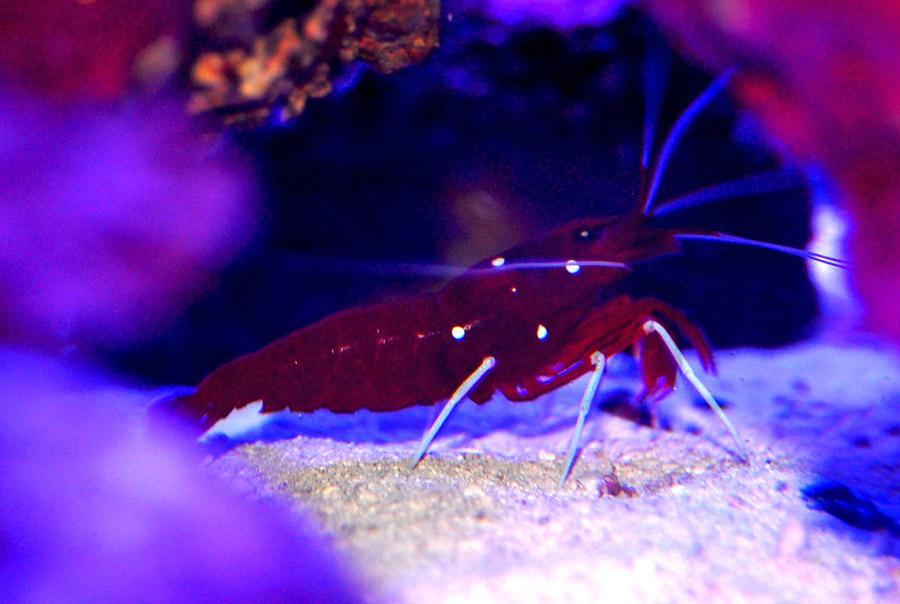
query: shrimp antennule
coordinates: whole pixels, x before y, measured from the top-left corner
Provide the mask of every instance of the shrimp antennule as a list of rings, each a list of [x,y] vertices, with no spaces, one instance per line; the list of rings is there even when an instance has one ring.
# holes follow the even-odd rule
[[[662,149],[655,163],[646,197],[642,211],[644,215],[650,214],[657,194],[670,159],[682,137],[696,118],[725,88],[735,73],[735,69],[731,68],[726,71],[704,90],[680,116],[665,139]]]
[[[640,186],[638,199],[642,201],[646,197],[654,139],[671,66],[671,53],[660,44],[652,44],[648,51],[648,58],[644,75],[644,92],[645,96],[643,138],[642,142]]]
[[[806,179],[800,171],[795,169],[777,169],[741,177],[735,180],[714,184],[671,199],[659,204],[650,211],[650,215],[657,217],[666,215],[699,206],[733,199],[740,196],[759,195],[801,189],[807,185]]]

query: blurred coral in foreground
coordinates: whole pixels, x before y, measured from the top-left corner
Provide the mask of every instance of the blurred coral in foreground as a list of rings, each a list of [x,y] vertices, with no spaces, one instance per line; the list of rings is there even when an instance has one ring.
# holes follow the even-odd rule
[[[186,2],[94,0],[89,2],[31,1],[0,6],[0,119],[4,123],[0,143],[0,340],[58,350],[68,344],[94,348],[128,341],[173,319],[248,240],[255,226],[257,191],[246,161],[201,136],[185,114],[177,93],[148,95],[173,72],[180,47],[177,34],[188,22]],[[0,349],[0,600],[23,602],[356,602],[356,590],[328,545],[285,512],[262,501],[245,501],[204,475],[195,453],[182,448],[184,440],[164,431],[141,436],[137,426],[148,395],[116,385],[81,368],[63,371],[57,363]]]
[[[0,569],[1,600],[13,602],[310,602],[356,602],[355,588],[328,545],[309,528],[266,501],[244,501],[203,475],[197,460],[173,434],[140,435],[135,428],[135,405],[147,396],[82,372],[72,372],[43,359],[0,350],[0,395],[7,404],[0,405]]]
[[[253,224],[255,188],[242,162],[213,154],[191,129],[180,109],[136,104],[100,111],[52,110],[37,103],[6,99],[0,102],[0,119],[4,124],[0,153],[4,167],[0,184],[0,337],[19,342],[60,343],[119,342],[139,335],[176,315],[247,239]]]
[[[836,182],[854,215],[853,251],[857,285],[865,301],[871,326],[900,340],[900,230],[900,69],[900,3],[871,0],[832,0],[828,2],[764,0],[722,3],[711,0],[667,0],[647,2],[650,10],[678,41],[679,47],[717,69],[738,65],[737,96],[759,116],[772,135],[803,160],[821,163]]]
[[[190,22],[190,4],[184,0],[60,2],[28,0],[0,6],[0,119],[4,123],[0,151],[4,169],[0,177],[0,339],[58,348],[121,343],[163,326],[178,314],[247,240],[255,224],[256,187],[244,161],[210,148],[186,117],[178,93],[147,94],[162,87],[176,69]]]
[[[152,87],[174,70],[180,51],[180,41],[187,29],[189,10],[189,0],[143,0],[136,2],[125,0],[23,0],[0,4],[0,80],[5,86],[56,101],[79,103],[116,100],[136,83]]]

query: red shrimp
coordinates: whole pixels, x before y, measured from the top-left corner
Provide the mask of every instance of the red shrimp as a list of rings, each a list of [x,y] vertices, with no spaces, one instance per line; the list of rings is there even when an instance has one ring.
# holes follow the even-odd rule
[[[674,388],[679,368],[724,422],[743,456],[741,441],[710,393],[697,379],[677,345],[685,341],[695,348],[706,371],[714,371],[713,352],[700,330],[677,309],[652,297],[636,298],[629,294],[630,265],[679,252],[679,238],[699,238],[758,245],[823,261],[832,260],[808,252],[712,233],[663,228],[653,225],[653,198],[668,155],[686,124],[725,86],[726,75],[695,101],[669,135],[639,208],[624,216],[581,219],[555,229],[539,240],[522,243],[475,265],[437,291],[394,302],[342,311],[294,332],[258,350],[219,367],[203,380],[194,394],[170,400],[165,405],[202,432],[237,408],[262,400],[264,413],[286,409],[301,413],[323,409],[346,414],[357,410],[390,411],[451,399],[422,442],[412,464],[418,462],[455,404],[466,397],[481,405],[498,391],[511,401],[529,401],[593,371],[593,377],[583,399],[562,480],[573,464],[582,425],[608,359],[621,352],[636,352],[646,399],[658,401]]]
[[[635,300],[619,287],[629,274],[626,264],[678,251],[672,231],[650,227],[640,213],[622,217],[585,219],[556,229],[540,240],[521,244],[475,266],[437,291],[393,302],[341,311],[216,369],[201,382],[196,392],[175,402],[181,416],[193,419],[201,432],[235,409],[262,399],[264,413],[286,408],[302,413],[323,409],[346,414],[357,410],[390,411],[445,400],[488,355],[496,359],[496,367],[469,396],[481,404],[499,389],[509,400],[529,401],[590,371],[590,354],[600,350],[607,358],[640,344],[644,383],[656,394],[674,385],[674,365],[650,336],[642,334],[642,325],[649,317],[678,330],[699,350],[706,366],[712,367],[712,354],[702,335],[678,310],[651,298]],[[560,263],[557,269],[525,269],[516,265],[561,255],[565,258],[593,259],[622,264],[603,268]]]

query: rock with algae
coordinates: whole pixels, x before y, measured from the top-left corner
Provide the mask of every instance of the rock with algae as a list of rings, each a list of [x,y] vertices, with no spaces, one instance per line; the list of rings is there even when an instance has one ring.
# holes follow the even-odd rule
[[[281,119],[299,116],[309,99],[323,97],[331,92],[333,80],[341,67],[356,60],[362,60],[381,73],[390,73],[409,65],[421,62],[438,44],[440,0],[321,0],[308,12],[281,20],[269,31],[256,32],[255,17],[268,3],[256,1],[235,2],[206,0],[197,3],[197,19],[208,33],[212,45],[227,48],[202,53],[193,65],[192,78],[198,89],[189,105],[194,112],[216,111],[224,114],[228,122],[255,123],[273,116]]]

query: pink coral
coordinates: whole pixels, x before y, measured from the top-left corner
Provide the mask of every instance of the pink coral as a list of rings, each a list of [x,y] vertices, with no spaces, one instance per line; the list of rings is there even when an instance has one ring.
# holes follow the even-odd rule
[[[61,2],[57,0],[23,0],[0,3],[0,34],[4,42],[0,46],[0,82],[21,91],[28,91],[59,101],[107,101],[120,98],[140,73],[134,68],[142,57],[149,57],[154,47],[161,48],[160,41],[177,41],[189,22],[189,0],[86,0]]]
[[[856,231],[853,242],[857,284],[867,305],[870,325],[900,340],[900,238],[900,152],[900,45],[897,41],[900,30],[900,3],[874,0],[790,0],[733,1],[726,3],[710,0],[669,0],[647,2],[652,13],[664,24],[681,49],[717,68],[737,65],[741,70],[735,86],[739,98],[761,118],[768,131],[802,160],[820,163],[833,177],[853,213]]]

